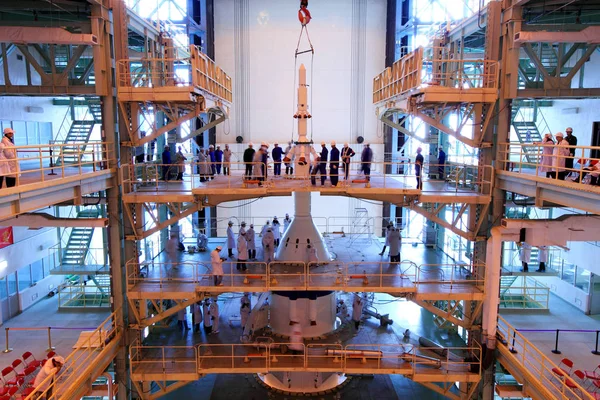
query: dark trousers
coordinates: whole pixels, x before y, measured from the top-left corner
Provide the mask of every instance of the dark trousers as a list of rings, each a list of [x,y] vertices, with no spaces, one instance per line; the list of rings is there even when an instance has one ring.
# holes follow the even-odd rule
[[[281,175],[281,161],[279,161],[275,160],[274,165],[274,175]]]
[[[287,176],[288,175],[293,174],[293,166],[290,165],[292,164],[286,164],[286,168],[285,172]]]
[[[399,263],[400,261],[400,254],[393,256],[390,257],[390,261],[394,263],[395,262]]]
[[[221,172],[221,170],[222,164],[218,163],[220,164],[216,164],[215,169],[216,167],[216,174],[220,174]]]
[[[366,177],[367,181],[370,181],[370,176],[371,168],[370,164],[363,164],[362,166],[362,170],[364,173]]]
[[[360,320],[358,321],[353,321],[355,326],[355,329],[358,330],[360,325]]]
[[[229,257],[233,257],[233,250],[232,248],[228,248],[228,255]]]
[[[213,277],[214,281],[214,285],[217,286],[218,286],[222,283],[223,277],[222,275],[214,275]]]
[[[162,165],[163,180],[168,181],[169,177],[170,167],[169,165],[164,165],[163,167]]]
[[[422,170],[421,168],[417,166],[416,170],[416,174],[417,186],[416,188],[422,190]]]
[[[331,183],[333,186],[337,186],[339,178],[338,173],[339,175],[339,164],[337,163],[333,163],[331,164],[330,165],[330,177]]]
[[[144,161],[144,154],[140,154],[142,155],[136,155],[135,158],[135,162],[138,163],[143,163]]]
[[[439,179],[444,179],[445,166],[441,165],[439,167],[439,173],[438,171],[439,177]]]
[[[528,263],[526,262],[522,262],[523,270],[524,272],[528,272]]]
[[[313,166],[310,173],[311,177],[311,183],[313,186],[316,185],[316,176],[320,171],[320,166],[316,165],[318,166]]]
[[[248,253],[249,259],[255,259],[256,257],[256,250],[248,250]]]
[[[275,239],[274,243],[276,247],[278,247],[280,242],[280,239]]]
[[[324,185],[327,178],[327,164],[325,163],[321,163],[321,164],[319,167],[319,168],[321,175],[321,183],[322,187]]]
[[[252,174],[253,167],[251,163],[246,163],[245,166],[246,167],[245,171],[245,175],[248,177],[252,177],[253,172]]]
[[[183,172],[178,172],[176,180],[183,180]]]
[[[545,271],[546,269],[546,267],[545,262],[540,262],[539,271]]]
[[[349,176],[350,164],[350,163],[343,162],[342,164],[342,168],[344,171],[344,176],[345,180],[347,180]]]
[[[237,270],[241,270],[246,271],[247,269],[247,267],[246,260],[239,260],[239,257],[237,262],[236,267]]]
[[[230,175],[230,167],[223,166],[223,174],[226,175]]]

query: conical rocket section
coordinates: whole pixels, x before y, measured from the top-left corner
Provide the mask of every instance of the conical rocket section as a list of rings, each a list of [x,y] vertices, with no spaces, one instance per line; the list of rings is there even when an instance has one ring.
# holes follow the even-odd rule
[[[277,251],[276,258],[279,261],[296,261],[309,262],[308,244],[315,248],[318,260],[325,262],[329,262],[332,258],[329,252],[321,234],[314,223],[311,214],[311,192],[294,192],[295,214],[292,222],[284,234]]]

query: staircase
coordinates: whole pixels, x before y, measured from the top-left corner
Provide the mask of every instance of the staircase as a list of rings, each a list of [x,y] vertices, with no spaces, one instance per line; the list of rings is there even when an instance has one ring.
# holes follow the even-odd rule
[[[463,315],[463,305],[461,301],[453,300],[443,300],[435,302],[435,306],[442,310],[452,310],[452,316],[458,319],[462,319]],[[456,325],[448,320],[442,316],[438,315],[434,315],[433,320],[434,324],[440,329],[453,330],[457,329]]]
[[[63,249],[61,263],[63,265],[84,265],[94,231],[94,228],[86,227],[75,227],[71,230],[67,244]],[[99,211],[95,209],[81,210],[77,214],[77,218],[98,218],[99,215]]]
[[[371,220],[368,214],[368,210],[365,208],[355,208],[355,213],[354,218],[352,221],[352,229],[350,241],[348,247],[352,246],[359,240],[363,241],[365,240],[370,241],[372,233],[370,224]]]
[[[92,280],[98,289],[98,290],[101,294],[107,298],[110,296],[111,292],[111,280],[110,275],[106,275],[102,274],[104,275],[93,275]]]
[[[504,275],[500,277],[500,296],[501,300],[502,298],[514,283],[517,279],[517,276],[511,275]]]
[[[102,108],[101,103],[97,102],[89,101],[88,104],[88,108],[90,113],[93,117],[95,123],[101,124],[102,122]]]
[[[61,152],[55,163],[56,166],[78,164],[82,159],[86,146],[80,144],[88,142],[93,130],[93,128],[96,122],[91,120],[74,120],[62,144],[66,145],[61,148]]]

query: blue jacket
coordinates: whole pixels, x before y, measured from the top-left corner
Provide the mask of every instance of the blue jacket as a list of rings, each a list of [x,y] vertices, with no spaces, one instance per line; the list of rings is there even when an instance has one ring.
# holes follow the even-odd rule
[[[215,161],[218,162],[222,162],[223,152],[222,150],[216,150],[214,154],[215,154]]]
[[[446,160],[446,153],[442,150],[439,151],[438,159],[438,163],[442,165],[445,164]]]
[[[327,148],[323,146],[320,154],[320,158],[321,164],[326,164],[328,160],[328,154],[329,152]]]
[[[171,155],[170,151],[166,150],[162,153],[162,163],[165,164],[172,164]]]
[[[330,162],[333,163],[339,163],[340,159],[340,152],[338,148],[336,147],[332,147],[330,154]]]
[[[274,161],[278,161],[278,162],[282,160],[283,149],[281,147],[277,146],[272,151],[272,156]]]

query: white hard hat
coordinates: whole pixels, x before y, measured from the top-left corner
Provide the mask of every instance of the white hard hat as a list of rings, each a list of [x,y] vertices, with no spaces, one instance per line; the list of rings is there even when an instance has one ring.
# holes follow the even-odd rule
[[[336,144],[336,142],[335,141],[331,141],[331,146],[335,146]]]
[[[64,357],[60,356],[55,356],[51,358],[56,362],[62,364],[60,365],[64,365],[65,361]]]
[[[10,133],[14,134],[15,132],[12,128],[8,127],[6,128],[4,128],[3,133],[6,134]]]
[[[251,142],[249,142],[248,146],[251,147],[253,146],[253,143]]]
[[[250,224],[250,228],[253,228],[255,226],[252,224]]]
[[[327,145],[326,144],[325,141],[322,141],[321,144],[323,146]]]
[[[241,224],[242,228],[244,226],[246,226],[246,222],[244,220]]]
[[[274,219],[277,219],[277,216],[274,216]]]
[[[209,148],[214,148],[214,145],[211,144],[210,146],[209,144]]]
[[[350,145],[347,143],[348,142],[344,143],[344,147],[348,147]]]
[[[276,142],[273,144],[276,146],[279,144]]]
[[[263,141],[262,143],[261,141],[261,146],[269,147],[268,146],[268,144],[267,143]]]
[[[215,249],[220,251],[221,249],[222,251],[222,246],[221,245],[217,245]]]
[[[562,132],[559,132],[555,134],[555,137],[559,138],[557,137],[559,137],[563,138],[564,136]]]
[[[284,215],[287,217],[289,217],[289,214],[287,213]]]

